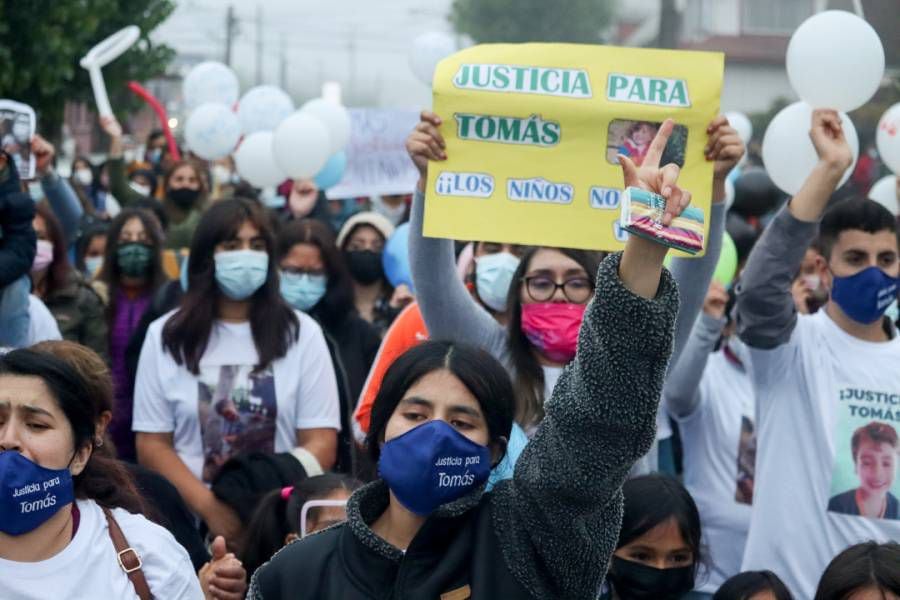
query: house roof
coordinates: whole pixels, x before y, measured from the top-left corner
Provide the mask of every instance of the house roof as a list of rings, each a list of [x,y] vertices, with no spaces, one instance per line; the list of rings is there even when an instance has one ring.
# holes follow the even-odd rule
[[[744,34],[740,36],[713,35],[699,40],[682,40],[679,48],[690,50],[720,51],[725,53],[728,61],[744,63],[783,64],[787,47],[789,40],[789,36]]]

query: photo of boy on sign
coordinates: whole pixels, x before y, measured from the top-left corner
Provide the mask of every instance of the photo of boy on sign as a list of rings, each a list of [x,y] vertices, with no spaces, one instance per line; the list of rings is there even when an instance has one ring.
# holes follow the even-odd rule
[[[636,166],[640,166],[661,124],[655,122],[635,120],[616,119],[610,122],[608,129],[606,159],[611,164],[618,165],[618,155],[624,155],[631,159]],[[682,125],[677,124],[666,146],[663,157],[668,162],[673,162],[680,167],[684,167],[684,156],[687,139],[687,129]]]
[[[874,421],[855,429],[851,441],[851,450],[856,475],[859,480],[859,487],[839,494],[831,498],[828,505],[828,511],[873,518],[900,520],[900,505],[897,498],[890,491],[895,479],[898,459],[898,435],[892,426],[886,423]]]

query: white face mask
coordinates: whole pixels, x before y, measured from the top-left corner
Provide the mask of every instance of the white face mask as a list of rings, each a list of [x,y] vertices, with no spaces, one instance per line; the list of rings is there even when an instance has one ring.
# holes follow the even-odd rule
[[[232,183],[232,174],[230,170],[223,165],[215,165],[213,168],[213,177],[216,182],[220,185],[226,185]]]
[[[381,196],[372,196],[372,207],[373,211],[387,218],[393,225],[398,226],[402,221],[406,213],[406,203],[402,202],[395,206],[388,205]]]
[[[93,178],[93,174],[91,170],[86,168],[76,169],[74,173],[74,178],[77,182],[83,186],[88,186],[92,184]]]
[[[507,308],[507,299],[513,276],[519,265],[520,259],[507,252],[486,255],[476,258],[476,290],[483,303],[496,312],[505,312]]]
[[[144,196],[150,197],[151,191],[150,186],[131,181],[129,183],[129,187],[136,192]]]
[[[821,285],[821,276],[814,274],[812,275],[803,275],[802,279],[810,291],[815,291],[819,289]]]
[[[44,198],[44,194],[40,183],[36,181],[32,181],[28,183],[28,187],[29,193],[32,199],[36,202],[40,202]]]

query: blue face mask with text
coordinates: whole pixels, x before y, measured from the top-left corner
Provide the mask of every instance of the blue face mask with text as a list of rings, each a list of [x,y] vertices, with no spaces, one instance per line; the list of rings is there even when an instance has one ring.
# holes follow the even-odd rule
[[[215,253],[215,277],[221,291],[232,300],[240,301],[249,298],[265,283],[267,277],[269,256],[266,252],[251,250],[235,250]]]
[[[0,451],[0,531],[13,536],[23,535],[36,529],[56,514],[61,508],[74,500],[74,487],[70,471],[66,468],[57,470],[45,468],[31,461],[16,450]]]
[[[849,277],[834,277],[831,294],[831,299],[837,303],[847,316],[857,322],[864,324],[870,324],[881,318],[887,309],[896,299],[900,278],[895,278],[888,275],[878,267],[871,266]]]
[[[327,286],[327,278],[323,275],[316,275],[281,272],[280,287],[282,295],[291,306],[300,311],[307,312],[317,304],[325,294]]]
[[[489,449],[468,439],[443,420],[432,420],[384,443],[379,461],[379,472],[399,502],[410,511],[420,516],[427,516],[440,506],[459,499],[487,480],[491,470],[491,459]]]

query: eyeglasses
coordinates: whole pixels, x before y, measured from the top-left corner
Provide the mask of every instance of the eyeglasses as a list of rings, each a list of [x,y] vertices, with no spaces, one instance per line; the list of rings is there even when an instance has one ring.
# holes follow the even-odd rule
[[[548,302],[555,294],[557,289],[561,288],[566,299],[570,302],[578,304],[586,303],[593,292],[594,286],[587,277],[576,277],[568,279],[562,283],[556,283],[552,278],[542,275],[523,278],[528,296],[536,302]]]

